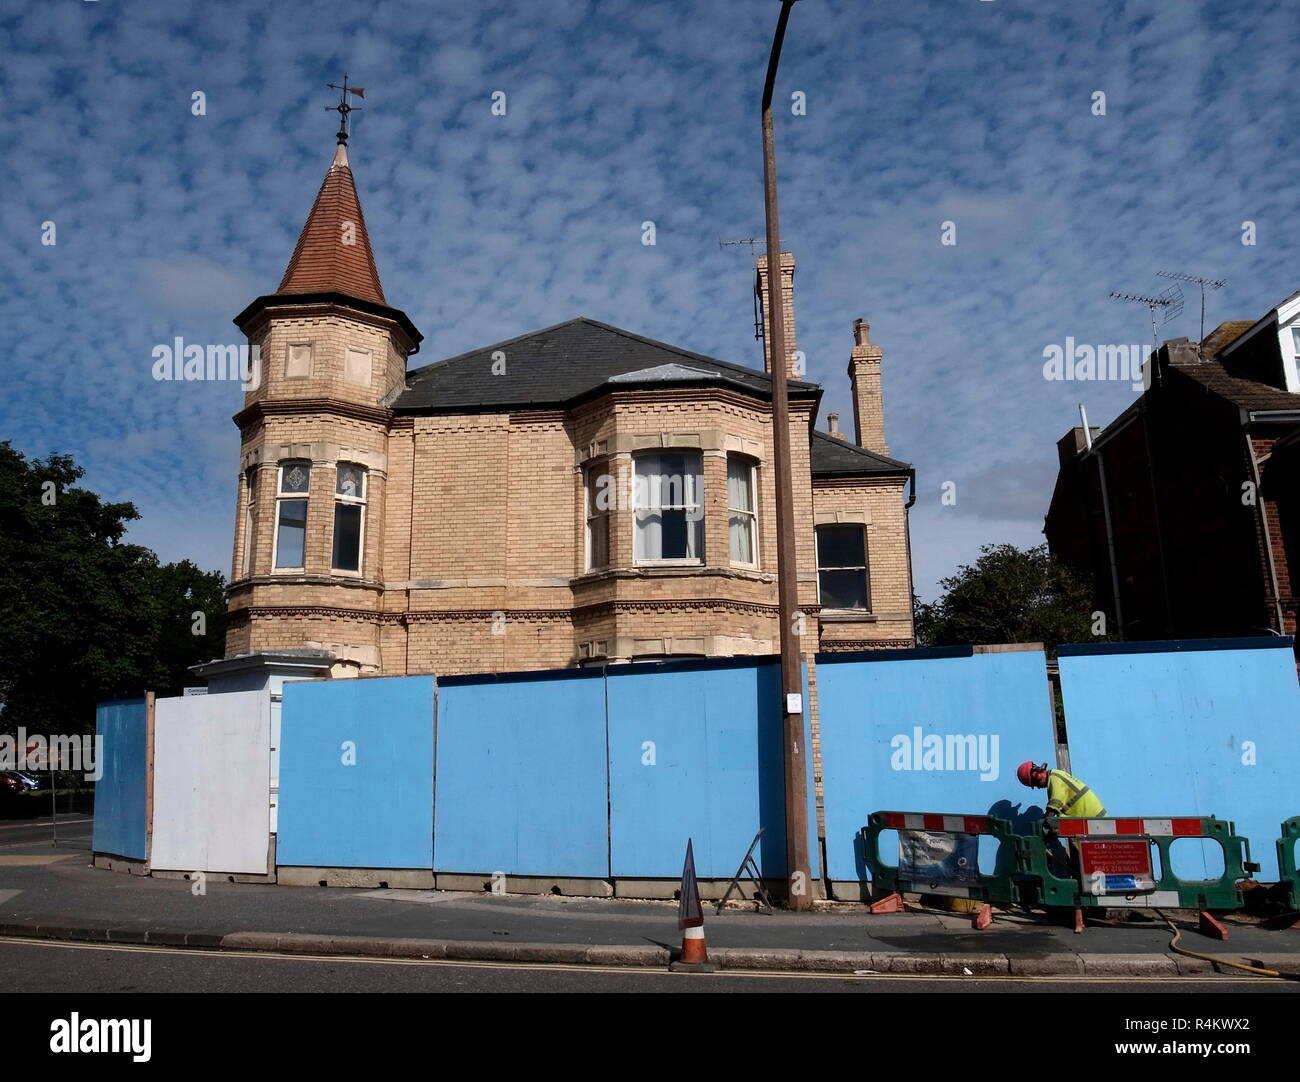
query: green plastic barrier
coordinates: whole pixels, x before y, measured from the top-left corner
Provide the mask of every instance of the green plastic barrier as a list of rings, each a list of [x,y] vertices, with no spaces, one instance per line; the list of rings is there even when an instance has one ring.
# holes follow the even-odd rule
[[[984,874],[977,871],[977,884],[969,887],[957,887],[917,881],[903,878],[898,867],[884,862],[879,853],[880,834],[887,830],[983,835],[997,838],[1000,845],[999,855],[1010,859],[1001,862],[1004,868],[1009,864],[1017,871],[1026,870],[1022,852],[1025,839],[1014,831],[1009,821],[985,815],[972,815],[876,811],[869,816],[868,824],[860,831],[864,847],[864,860],[870,872],[875,892],[900,892],[935,893],[967,897],[984,902],[1014,903],[1020,901],[1020,890],[1011,873]]]
[[[1132,876],[1095,874],[1093,882],[1085,883],[1084,869],[1080,868],[1078,878],[1058,876],[1052,866],[1046,833],[1050,820],[1044,820],[1037,835],[1026,836],[1026,856],[1030,873],[1041,879],[1043,904],[1079,907],[1153,907],[1232,910],[1243,904],[1238,882],[1246,877],[1245,865],[1249,859],[1249,841],[1235,833],[1234,823],[1212,817],[1111,817],[1086,819],[1058,819],[1060,842],[1153,843],[1159,852],[1159,877],[1152,862],[1152,887],[1125,889],[1123,883]],[[1182,880],[1173,873],[1170,849],[1181,838],[1204,838],[1218,842],[1223,852],[1224,871],[1218,878],[1209,880]]]
[[[1281,883],[1286,884],[1289,890],[1289,900],[1293,908],[1300,909],[1300,872],[1297,868],[1297,842],[1300,838],[1300,815],[1282,822],[1280,829],[1281,835],[1276,844]]]

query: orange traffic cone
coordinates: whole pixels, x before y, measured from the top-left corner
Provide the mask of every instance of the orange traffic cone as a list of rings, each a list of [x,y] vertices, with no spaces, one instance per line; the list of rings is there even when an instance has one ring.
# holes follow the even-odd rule
[[[718,966],[709,960],[704,931],[704,920],[694,863],[692,842],[689,838],[679,896],[679,928],[684,934],[679,960],[670,963],[670,970],[681,972],[715,972]]]

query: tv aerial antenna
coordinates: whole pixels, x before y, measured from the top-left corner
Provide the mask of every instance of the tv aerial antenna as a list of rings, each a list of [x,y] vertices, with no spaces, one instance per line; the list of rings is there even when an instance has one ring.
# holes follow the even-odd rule
[[[1204,341],[1206,289],[1216,290],[1226,285],[1226,280],[1219,280],[1177,272],[1159,271],[1158,276],[1179,281],[1197,284],[1200,288],[1201,309],[1200,328],[1200,337],[1198,341]]]
[[[754,290],[754,336],[756,340],[761,340],[764,336],[763,314],[761,308],[761,293],[758,276],[756,271]],[[766,243],[764,238],[747,237],[728,240],[719,239],[719,247],[724,248],[733,246],[746,245],[750,247],[752,259],[757,245]],[[780,242],[780,248],[784,250],[784,242]]]
[[[1156,349],[1159,345],[1156,329],[1156,313],[1161,310],[1164,314],[1160,322],[1166,324],[1183,312],[1184,299],[1181,286],[1176,282],[1157,296],[1113,291],[1108,295],[1112,298],[1144,305],[1149,309],[1152,329],[1152,348]]]

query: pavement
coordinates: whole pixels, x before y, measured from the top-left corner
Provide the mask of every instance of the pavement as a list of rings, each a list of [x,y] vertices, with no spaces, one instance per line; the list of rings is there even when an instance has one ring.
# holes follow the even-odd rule
[[[398,889],[296,887],[231,883],[210,874],[201,895],[187,881],[130,875],[91,867],[87,823],[61,825],[59,846],[0,822],[0,936],[299,954],[579,964],[602,966],[667,966],[680,944],[675,903]],[[1170,951],[1171,931],[1158,919],[1112,924],[1092,922],[1081,935],[1035,911],[996,910],[992,927],[976,932],[969,916],[920,907],[903,913],[872,915],[861,904],[829,904],[809,914],[754,912],[752,907],[732,907],[718,916],[705,904],[708,956],[723,969],[868,974],[1149,978],[1245,973],[1220,963],[1232,961],[1287,973],[1300,991],[1300,927],[1271,931],[1243,917],[1226,917],[1227,942],[1198,934],[1194,912],[1166,911],[1183,931],[1180,947],[1212,958],[1195,959]]]

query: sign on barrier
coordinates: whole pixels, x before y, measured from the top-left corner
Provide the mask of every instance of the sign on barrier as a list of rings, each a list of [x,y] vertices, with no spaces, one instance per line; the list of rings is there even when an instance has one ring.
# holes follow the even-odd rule
[[[1081,882],[1085,892],[1094,895],[1119,892],[1130,892],[1155,890],[1155,883],[1149,842],[1142,840],[1093,841],[1081,840],[1077,845],[1080,864]]]

